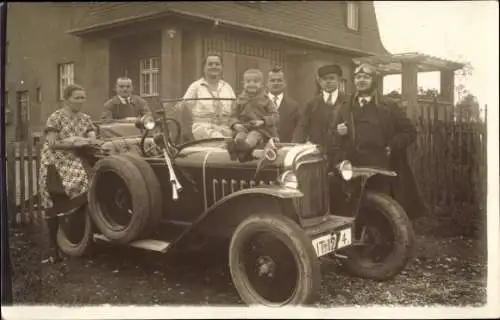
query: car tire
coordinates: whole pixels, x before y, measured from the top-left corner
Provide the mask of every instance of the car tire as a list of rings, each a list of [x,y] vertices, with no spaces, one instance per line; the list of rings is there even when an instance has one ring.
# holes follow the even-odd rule
[[[86,203],[75,212],[59,218],[59,226],[57,234],[57,243],[61,251],[65,254],[72,257],[80,257],[88,255],[91,252],[93,243],[93,227],[89,212],[89,208]]]
[[[321,284],[321,273],[318,259],[310,239],[296,223],[287,217],[277,214],[256,214],[250,216],[241,222],[232,235],[229,248],[229,266],[234,285],[242,300],[248,304],[262,304],[270,306],[297,305],[308,304],[315,301]],[[275,283],[268,286],[270,293],[273,297],[265,297],[258,291],[259,287],[258,282],[252,283],[250,279],[255,277],[252,273],[252,264],[245,259],[247,245],[247,241],[256,236],[261,232],[280,241],[282,248],[289,249],[281,251],[281,264],[276,268],[276,262],[268,256],[256,256],[255,263],[260,263],[263,257],[272,262],[267,270],[267,274]],[[295,274],[295,289],[291,289],[278,299],[279,295],[277,289],[285,289],[294,277]],[[292,264],[296,271],[289,277],[286,271]],[[264,244],[263,248],[276,248],[278,243],[274,242],[272,246]],[[264,276],[259,274],[256,280],[260,280]],[[269,276],[269,272],[275,273]],[[287,258],[286,252],[290,253]]]
[[[97,228],[105,237],[114,242],[125,244],[138,239],[143,235],[147,233],[151,216],[150,193],[144,176],[141,171],[129,157],[121,155],[113,155],[102,159],[97,162],[94,167],[94,175],[91,181],[88,194],[91,217]],[[113,178],[117,178],[121,180],[129,193],[132,209],[130,221],[127,225],[120,225],[109,218],[111,213],[105,207],[110,203],[105,203],[102,193],[104,186],[110,186],[105,182],[109,182],[107,174],[114,174]]]
[[[414,254],[415,246],[415,236],[411,222],[404,210],[396,201],[389,196],[378,192],[368,191],[365,196],[361,204],[360,213],[356,219],[355,224],[355,235],[358,235],[363,226],[370,228],[382,238],[389,234],[388,226],[390,226],[392,237],[392,241],[386,239],[387,242],[391,242],[392,250],[387,255],[382,262],[376,262],[370,261],[361,254],[362,248],[358,247],[352,247],[348,249],[346,253],[348,258],[340,261],[341,268],[347,273],[357,277],[379,281],[383,281],[390,280],[401,272],[406,266]],[[375,209],[378,213],[382,213],[378,217],[372,216],[370,222],[367,221],[368,215],[363,213],[365,208]],[[385,228],[376,225],[376,220],[381,221],[385,221]]]
[[[127,153],[122,155],[126,157],[135,164],[137,168],[141,171],[142,175],[147,183],[147,187],[149,195],[150,211],[150,217],[148,221],[148,227],[146,231],[141,235],[145,236],[148,235],[156,231],[161,220],[163,211],[162,191],[160,183],[154,171],[150,165],[142,158],[136,154],[131,153]]]

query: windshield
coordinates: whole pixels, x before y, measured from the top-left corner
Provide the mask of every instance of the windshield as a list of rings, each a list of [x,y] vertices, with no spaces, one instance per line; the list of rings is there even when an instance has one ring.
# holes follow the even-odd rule
[[[209,139],[220,138],[230,138],[233,134],[230,128],[230,124],[232,109],[235,99],[231,98],[198,98],[196,99],[181,99],[163,100],[162,105],[165,115],[178,121],[181,127],[181,137],[180,142],[184,143]],[[169,122],[168,126],[175,126],[175,123]],[[171,133],[177,129],[169,128]]]
[[[108,138],[125,137],[133,137],[141,135],[141,131],[135,126],[136,118],[132,118],[118,119],[113,120],[97,121],[93,123],[99,127],[99,136],[104,139]]]

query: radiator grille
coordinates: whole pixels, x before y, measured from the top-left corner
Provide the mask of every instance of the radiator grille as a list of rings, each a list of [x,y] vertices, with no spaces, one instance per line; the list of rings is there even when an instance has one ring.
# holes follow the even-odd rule
[[[326,214],[329,210],[328,179],[328,170],[326,161],[321,161],[312,163],[302,164],[296,172],[300,191],[305,195],[301,198],[293,200],[298,214],[303,218],[309,218],[319,216]]]
[[[256,181],[252,180],[248,181],[246,180],[224,179],[212,179],[212,193],[213,197],[212,201],[215,203],[224,197],[234,192],[245,189],[254,187],[260,185],[275,185],[279,184],[275,181],[262,181],[264,180]]]

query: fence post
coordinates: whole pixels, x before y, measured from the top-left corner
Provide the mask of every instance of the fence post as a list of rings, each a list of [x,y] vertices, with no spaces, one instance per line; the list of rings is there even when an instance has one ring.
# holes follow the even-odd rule
[[[25,205],[25,197],[26,197],[25,193],[26,189],[25,167],[25,145],[24,141],[18,142],[19,160],[19,184],[20,190],[19,194],[20,200],[20,206],[19,204],[20,209],[18,213],[17,212],[19,224],[24,224],[23,218],[23,214],[26,210]]]
[[[9,226],[16,226],[16,213],[17,196],[16,173],[16,147],[15,143],[9,143],[7,147],[7,155],[6,174],[7,174],[8,212]]]
[[[35,164],[36,172],[36,192],[37,198],[36,196],[37,204],[37,221],[43,221],[41,201],[40,190],[39,184],[40,186],[40,176],[39,171],[40,173],[41,159],[41,142],[39,139],[35,139],[36,153],[36,160]]]
[[[27,147],[28,149],[28,164],[27,168],[28,172],[27,179],[28,177],[28,209],[25,215],[26,220],[28,224],[32,223],[34,220],[34,212],[33,189],[33,185],[35,181],[33,173],[33,139],[28,139]]]

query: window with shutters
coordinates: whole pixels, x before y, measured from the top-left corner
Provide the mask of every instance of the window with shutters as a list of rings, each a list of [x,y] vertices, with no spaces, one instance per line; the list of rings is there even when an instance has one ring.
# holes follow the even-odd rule
[[[351,30],[358,31],[359,29],[359,11],[360,7],[358,2],[351,1],[347,1],[347,9],[346,11],[347,15],[346,19],[347,23],[347,27]]]
[[[61,64],[58,64],[58,84],[59,82],[58,90],[58,94],[59,100],[63,100],[64,98],[63,96],[65,88],[69,85],[74,83],[74,63],[65,63]]]
[[[160,58],[154,57],[140,60],[140,95],[143,97],[154,97],[159,96],[160,74]]]

